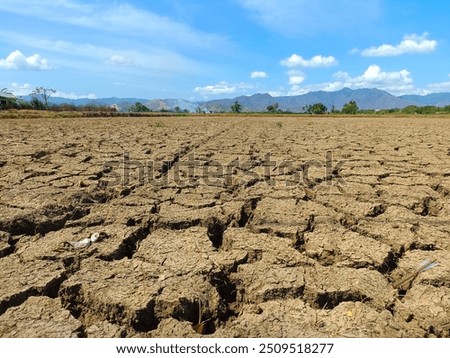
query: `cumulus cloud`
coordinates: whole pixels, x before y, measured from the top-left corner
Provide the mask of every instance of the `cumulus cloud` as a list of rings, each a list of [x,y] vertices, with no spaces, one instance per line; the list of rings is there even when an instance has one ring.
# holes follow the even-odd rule
[[[384,86],[399,85],[407,85],[412,84],[412,79],[410,76],[410,72],[405,69],[395,72],[387,72],[383,71],[378,65],[370,65],[362,75],[352,78],[348,73],[344,72],[339,72],[336,77],[343,79],[344,83],[348,83],[358,87],[367,87],[367,85],[372,85],[376,87],[378,85]]]
[[[299,71],[292,70],[288,72],[289,78],[289,84],[294,86],[303,83],[306,78],[304,74],[300,71]]]
[[[230,84],[226,81],[222,81],[217,84],[213,85],[209,85],[202,87],[199,86],[194,89],[194,91],[202,95],[216,95],[231,94],[239,91],[251,89],[253,88],[253,85],[244,83]]]
[[[43,58],[38,54],[34,54],[28,57],[18,50],[12,52],[4,59],[0,59],[0,69],[13,70],[48,70],[52,69],[47,60],[48,59]]]
[[[384,71],[377,65],[370,65],[363,74],[352,78],[347,72],[339,72],[334,76],[339,80],[329,84],[328,88],[333,91],[333,87],[344,88],[342,87],[359,88],[377,88],[395,94],[402,94],[411,92],[413,89],[413,80],[409,71],[405,69],[398,71],[388,72]]]
[[[252,72],[251,72],[250,76],[252,79],[259,78],[266,78],[268,77],[266,72],[262,71],[254,71]]]
[[[231,85],[227,84],[224,80],[218,84],[214,85],[209,85],[202,87],[199,86],[194,89],[194,91],[200,94],[204,95],[208,95],[227,94],[234,93],[236,90],[236,86]]]
[[[333,56],[329,56],[325,57],[321,55],[317,55],[308,60],[304,59],[301,55],[293,54],[291,56],[285,59],[281,60],[281,65],[292,68],[293,67],[328,67],[337,65],[337,60]]]
[[[434,51],[437,47],[438,44],[436,40],[432,40],[428,39],[428,33],[424,33],[421,35],[416,35],[416,34],[404,36],[403,40],[397,45],[383,44],[377,47],[371,47],[362,51],[362,55],[367,57],[388,56],[397,56],[405,54],[422,53],[428,53]]]
[[[346,87],[354,89],[369,88],[375,88],[383,90],[395,95],[399,95],[414,92],[413,81],[411,77],[410,72],[405,69],[398,71],[388,72],[384,71],[377,65],[370,65],[360,76],[352,77],[348,72],[337,72],[334,76],[336,80],[331,82],[301,86],[297,84],[293,85],[287,95],[296,95],[303,94],[308,92],[321,90],[326,91],[336,91]]]
[[[298,85],[293,85],[287,93],[286,95],[291,96],[293,96],[305,94],[309,92],[319,90],[319,88],[315,88],[315,87],[310,85],[310,86],[303,87]]]
[[[15,82],[14,82],[7,88],[17,96],[23,96],[28,95],[35,89],[28,83],[26,83],[22,85]]]
[[[302,83],[303,81],[304,83],[305,78],[302,76],[290,76],[289,80],[289,84],[292,85],[297,85]]]

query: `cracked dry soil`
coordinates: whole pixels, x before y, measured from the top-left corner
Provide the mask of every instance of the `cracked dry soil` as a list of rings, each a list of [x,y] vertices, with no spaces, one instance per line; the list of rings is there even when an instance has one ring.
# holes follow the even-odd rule
[[[450,337],[450,120],[443,118],[371,118],[237,117],[26,119],[0,119],[0,337],[315,337]],[[424,259],[436,259],[439,265],[398,287],[394,283],[412,272]],[[79,240],[100,232],[100,239],[85,249],[71,250],[62,243]]]

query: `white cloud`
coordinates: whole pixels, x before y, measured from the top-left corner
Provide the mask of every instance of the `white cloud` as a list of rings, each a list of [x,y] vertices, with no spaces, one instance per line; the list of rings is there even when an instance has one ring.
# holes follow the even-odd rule
[[[98,1],[88,3],[75,0],[43,1],[39,0],[1,0],[1,11],[29,16],[57,23],[67,24],[89,29],[93,29],[116,34],[116,36],[131,36],[135,38],[141,38],[156,45],[163,45],[169,48],[175,46],[179,47],[207,49],[223,53],[230,49],[231,41],[225,36],[213,33],[199,31],[184,23],[126,3]]]
[[[15,82],[12,82],[8,88],[11,92],[12,92],[17,96],[22,96],[29,95],[34,89],[35,88],[30,85],[32,84],[26,83],[22,85],[21,85]]]
[[[289,84],[292,85],[298,85],[302,83],[303,81],[304,83],[305,78],[302,76],[291,76],[289,79]]]
[[[17,96],[26,96],[30,94],[37,88],[28,83],[22,84],[23,85],[13,82],[8,86],[8,90],[12,92]],[[96,99],[98,97],[94,93],[86,94],[79,95],[73,92],[68,93],[62,91],[56,90],[57,91],[51,95],[54,97],[61,97],[74,100],[84,98],[92,99]]]
[[[266,92],[271,95],[273,97],[277,97],[284,96],[286,95],[285,91],[281,90],[275,90],[271,91]]]
[[[446,92],[450,92],[450,81],[445,82],[433,83],[428,84],[428,85],[426,90],[423,90],[423,94],[433,93]],[[450,78],[450,73],[449,76]]]
[[[66,92],[60,91],[56,91],[53,95],[53,97],[62,97],[68,99],[74,100],[79,99],[86,99],[84,98],[91,99],[97,99],[97,98],[96,94],[92,93],[84,95],[85,94],[79,95],[78,95],[73,92],[68,93]]]
[[[287,95],[296,95],[303,94],[308,92],[321,90],[326,91],[336,91],[346,87],[354,89],[369,88],[375,88],[386,91],[395,95],[399,95],[414,92],[413,81],[410,75],[410,72],[404,69],[399,71],[389,72],[382,71],[382,69],[377,65],[370,65],[360,76],[352,77],[348,72],[339,72],[334,75],[336,81],[324,83],[307,85],[305,86],[293,85]]]
[[[250,15],[256,20],[256,22],[269,29],[288,36],[313,36],[322,33],[333,33],[336,31],[344,32],[349,29],[357,29],[359,31],[375,20],[382,13],[382,0],[368,0],[360,1],[336,0],[238,0],[242,7],[249,11]]]
[[[411,84],[412,82],[409,71],[405,69],[395,72],[386,72],[382,71],[378,65],[370,65],[363,74],[354,78],[351,78],[348,73],[343,72],[339,72],[336,76],[345,80],[346,83],[350,83],[359,87],[369,84],[378,85],[376,84],[383,85],[408,84]]]
[[[362,51],[362,55],[367,57],[386,56],[397,56],[405,54],[420,53],[426,53],[434,51],[437,47],[438,44],[436,40],[431,40],[427,38],[429,34],[424,32],[422,35],[406,35],[400,43],[396,45],[384,44],[377,47],[373,47],[366,49]]]
[[[308,60],[304,59],[301,55],[293,54],[291,56],[285,59],[281,60],[281,65],[288,67],[328,67],[337,65],[337,60],[333,56],[329,56],[325,57],[321,55],[317,55]]]
[[[337,87],[344,88],[342,87],[359,88],[375,88],[383,90],[393,94],[402,94],[411,92],[413,89],[413,80],[410,75],[410,72],[405,69],[399,71],[389,72],[382,71],[382,69],[377,65],[370,65],[362,75],[355,77],[351,77],[347,72],[339,72],[334,76],[339,80],[329,84],[329,88]]]
[[[251,72],[250,76],[252,79],[259,78],[266,78],[268,77],[266,72],[262,71],[254,71],[252,72]]]
[[[209,85],[202,87],[199,86],[194,89],[194,91],[200,94],[205,95],[229,94],[236,92],[236,86],[230,85],[224,81],[223,81],[218,84],[214,85]]]
[[[187,80],[191,75],[197,79],[206,78],[217,72],[216,62],[227,63],[227,58],[234,55],[237,50],[232,40],[225,34],[203,29],[170,15],[164,16],[158,13],[154,6],[121,1],[50,0],[0,0],[0,13],[13,18],[10,14],[22,15],[28,26],[0,30],[0,42],[13,45],[23,51],[30,48],[48,58],[54,68],[63,69],[68,75],[73,70],[92,75],[92,81],[101,77],[98,86],[105,86],[107,78],[111,83],[122,82],[121,77],[134,79],[128,86],[140,92],[153,93],[160,91],[181,91],[189,91],[199,82],[189,85]],[[149,87],[147,83],[157,83],[162,85]],[[0,58],[4,58],[7,54],[0,54]],[[32,27],[37,23],[41,25]]]
[[[144,69],[155,71],[157,75],[164,74],[197,74],[201,71],[212,70],[208,66],[195,60],[189,58],[171,50],[160,47],[146,46],[145,50],[128,50],[118,47],[106,47],[95,45],[88,43],[78,43],[60,40],[55,41],[29,35],[23,35],[7,32],[7,36],[15,42],[27,46],[32,46],[41,50],[57,52],[63,56],[58,59],[58,67],[65,67],[76,68],[84,71],[89,70],[94,71],[105,70],[105,64],[117,66],[114,70],[114,74],[121,70],[127,73],[141,71]]]
[[[131,57],[127,56],[120,55],[116,54],[112,54],[106,62],[108,64],[116,66],[128,66],[133,64],[133,61]]]
[[[18,50],[12,52],[4,59],[0,59],[0,69],[15,70],[49,70],[53,67],[49,65],[47,59],[43,58],[38,54],[34,54],[28,57],[27,57]]]
[[[213,85],[208,85],[203,87],[199,86],[194,89],[195,92],[205,96],[210,95],[219,95],[236,93],[238,91],[245,91],[249,89],[254,89],[253,85],[245,83],[231,84],[225,81],[222,81],[217,84]]]
[[[300,71],[292,70],[288,72],[289,78],[289,84],[292,85],[299,85],[304,82],[304,81],[306,78],[304,74]]]
[[[315,87],[310,86],[304,87],[302,87],[298,85],[293,85],[290,89],[287,94],[289,96],[293,96],[300,95],[313,91],[318,90],[316,89],[311,89]]]

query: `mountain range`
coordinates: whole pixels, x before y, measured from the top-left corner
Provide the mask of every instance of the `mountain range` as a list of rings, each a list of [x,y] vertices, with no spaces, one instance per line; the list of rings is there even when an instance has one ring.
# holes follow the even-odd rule
[[[395,96],[385,91],[377,89],[354,89],[345,88],[334,92],[316,91],[294,96],[286,96],[274,97],[267,93],[247,96],[241,96],[229,99],[220,99],[195,102],[182,99],[157,99],[129,98],[119,98],[115,97],[95,99],[80,99],[74,100],[58,97],[51,97],[50,102],[55,104],[70,103],[76,105],[102,105],[115,106],[120,111],[128,111],[133,104],[140,102],[153,111],[174,110],[178,107],[180,111],[194,112],[198,110],[209,112],[229,112],[231,107],[236,101],[240,103],[244,112],[267,112],[267,106],[277,103],[279,110],[295,112],[303,112],[303,107],[317,103],[323,103],[329,110],[333,108],[340,110],[344,104],[352,100],[356,102],[360,109],[380,109],[403,108],[411,105],[420,106],[432,105],[441,107],[450,105],[450,93],[435,93],[424,95],[409,95]]]

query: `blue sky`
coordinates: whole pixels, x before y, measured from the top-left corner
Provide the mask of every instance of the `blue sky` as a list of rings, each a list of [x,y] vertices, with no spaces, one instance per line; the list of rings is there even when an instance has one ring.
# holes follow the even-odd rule
[[[300,94],[317,90],[335,91],[344,88],[378,88],[394,94],[424,94],[432,92],[450,92],[450,36],[448,21],[450,2],[430,0],[153,0],[146,1],[67,0],[0,0],[0,86],[21,95],[31,92],[37,85],[57,89],[56,95],[72,98],[91,97],[181,98],[195,100],[233,97],[267,92],[275,96]]]

